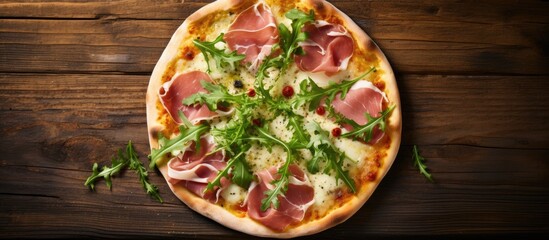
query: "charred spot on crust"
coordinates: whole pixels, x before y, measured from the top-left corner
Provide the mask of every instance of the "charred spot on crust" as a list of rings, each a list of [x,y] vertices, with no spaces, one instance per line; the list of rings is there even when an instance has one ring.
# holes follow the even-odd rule
[[[314,1],[313,4],[313,6],[315,10],[315,12],[324,13],[326,11],[325,8],[324,3],[321,1]]]
[[[332,224],[330,225],[334,226],[339,224],[346,220],[346,217],[339,214],[337,215],[333,218],[332,219]]]
[[[187,60],[193,60],[195,55],[195,53],[193,49],[187,46],[182,49],[182,57]]]
[[[152,127],[150,130],[149,135],[150,133],[150,138],[154,140],[154,141],[158,141],[158,137],[161,130],[160,127],[156,126],[157,127]]]
[[[376,49],[378,48],[377,45],[372,41],[374,40],[368,40],[367,46],[367,50],[372,51],[378,50]]]

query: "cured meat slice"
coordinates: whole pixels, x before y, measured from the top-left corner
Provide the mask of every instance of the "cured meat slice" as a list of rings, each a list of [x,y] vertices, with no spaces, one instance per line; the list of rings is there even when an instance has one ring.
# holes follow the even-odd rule
[[[194,124],[204,120],[210,119],[217,116],[229,114],[229,112],[218,111],[214,112],[210,111],[206,105],[195,104],[191,106],[185,105],[182,102],[184,99],[198,92],[207,92],[200,83],[202,80],[210,82],[213,80],[205,73],[200,71],[193,71],[174,76],[170,81],[164,83],[159,90],[160,101],[171,117],[176,123],[181,124],[182,120],[179,116],[178,112],[180,111]]]
[[[290,173],[288,189],[284,196],[279,196],[280,205],[277,209],[269,208],[265,211],[261,211],[261,202],[265,195],[265,191],[273,188],[272,181],[279,178],[276,167],[272,167],[257,173],[259,183],[253,182],[249,189],[247,201],[248,214],[251,218],[276,231],[283,231],[289,225],[301,221],[304,217],[307,210],[314,202],[314,190],[304,172],[296,165],[290,165],[289,169]]]
[[[346,117],[361,125],[367,124],[367,119],[364,113],[367,113],[374,117],[379,117],[382,110],[383,101],[387,101],[387,96],[370,82],[365,80],[360,80],[353,85],[343,100],[341,100],[340,95],[337,95],[332,104],[335,110]],[[375,143],[383,136],[383,132],[376,128],[374,131],[373,137],[370,143]],[[348,131],[353,129],[349,126],[344,126]]]
[[[272,13],[269,7],[262,3],[257,3],[240,13],[230,26],[228,32],[224,35],[224,39],[230,50],[235,50],[240,54],[247,55],[243,61],[244,63],[250,63],[250,70],[255,71],[265,57],[271,54],[272,46],[278,42],[278,30]]]
[[[180,155],[171,159],[168,163],[168,181],[172,184],[181,184],[190,191],[201,197],[210,201],[215,202],[218,200],[220,191],[221,189],[216,187],[213,191],[204,192],[207,186],[207,183],[215,179],[216,176],[219,171],[225,168],[226,165],[224,153],[220,151],[214,153],[210,153],[215,147],[212,137],[204,137],[200,139],[200,147],[197,148],[196,143],[192,142]],[[222,188],[230,184],[228,179],[223,178],[222,183]]]
[[[300,44],[300,45],[304,51],[303,55],[296,54],[294,57],[296,63],[299,69],[310,72],[323,72],[327,75],[330,76],[335,74],[341,70],[345,70],[352,55],[354,50],[353,40],[348,32],[342,25],[329,23],[321,20],[314,23],[304,26],[302,30],[308,34],[308,39]]]

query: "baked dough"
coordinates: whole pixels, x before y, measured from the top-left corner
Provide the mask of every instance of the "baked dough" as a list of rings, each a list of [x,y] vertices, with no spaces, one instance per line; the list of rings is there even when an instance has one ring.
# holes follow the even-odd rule
[[[227,227],[256,236],[279,238],[288,238],[313,234],[332,227],[345,221],[361,208],[371,195],[391,166],[399,149],[401,136],[401,108],[398,90],[392,69],[383,53],[368,35],[346,15],[331,4],[323,0],[302,0],[294,5],[292,1],[282,0],[267,0],[266,3],[270,5],[298,6],[314,10],[317,18],[328,19],[337,19],[351,34],[355,42],[355,49],[359,49],[374,55],[378,62],[378,78],[384,82],[384,91],[391,104],[396,106],[388,118],[385,133],[390,140],[386,149],[386,154],[382,159],[382,165],[378,168],[377,177],[372,181],[360,184],[356,194],[349,198],[347,202],[328,213],[319,219],[311,220],[299,225],[290,227],[284,232],[277,232],[246,216],[237,216],[224,208],[201,198],[180,185],[173,185],[168,182],[169,187],[178,198],[188,206],[197,212]],[[161,131],[166,131],[168,127],[164,117],[165,113],[159,110],[159,102],[158,91],[163,83],[168,80],[174,70],[172,64],[181,57],[181,43],[189,37],[189,27],[221,11],[227,11],[238,12],[255,3],[253,0],[218,0],[203,7],[188,17],[173,35],[155,67],[151,76],[146,96],[148,132],[151,149],[155,149],[159,147],[157,134]],[[161,173],[167,178],[167,164],[163,164],[158,167]]]

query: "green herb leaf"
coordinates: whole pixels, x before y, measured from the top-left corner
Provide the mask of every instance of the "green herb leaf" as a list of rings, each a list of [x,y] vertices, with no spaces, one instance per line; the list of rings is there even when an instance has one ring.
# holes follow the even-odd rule
[[[101,171],[98,170],[98,164],[94,162],[92,169],[92,176],[88,177],[84,185],[90,187],[90,189],[94,190],[96,181],[104,177],[105,182],[109,189],[112,189],[112,177],[116,175],[123,169],[128,165],[128,162],[120,149],[118,152],[118,156],[112,158],[111,163],[111,167],[105,166],[104,165]]]
[[[292,21],[291,26],[291,30],[282,23],[278,24],[279,35],[280,39],[278,44],[274,45],[271,52],[273,53],[282,50],[281,54],[275,57],[268,57],[264,59],[256,74],[256,79],[262,80],[268,76],[267,70],[272,67],[275,67],[280,69],[279,75],[284,72],[293,61],[293,55],[297,53],[303,53],[298,43],[307,40],[307,34],[302,31],[303,26],[307,23],[314,22],[314,13],[312,10],[307,14],[296,9],[292,9],[284,15]]]
[[[198,104],[206,104],[210,111],[216,111],[219,103],[225,102],[230,103],[234,103],[244,105],[249,102],[249,98],[244,94],[233,95],[228,92],[227,88],[221,85],[212,83],[207,81],[201,80],[201,85],[208,91],[207,93],[201,92],[196,93],[188,97],[183,100],[183,104],[187,105]]]
[[[215,43],[216,44],[220,42],[224,42],[223,39],[224,34],[222,32],[214,41],[210,42],[197,40],[193,40],[193,44],[203,53],[205,59],[208,66],[207,73],[211,73],[210,62],[210,57],[214,59],[217,69],[220,69],[224,67],[230,66],[231,69],[235,69],[235,65],[239,62],[245,58],[245,55],[239,54],[235,51],[230,52],[226,53],[225,49],[219,49],[215,47]]]
[[[133,170],[137,173],[146,193],[161,203],[164,202],[163,201],[158,192],[158,188],[152,184],[148,180],[148,173],[143,164],[139,159],[137,154],[133,148],[131,141],[130,140],[126,148],[126,155],[129,160],[129,168]]]
[[[197,142],[197,148],[200,146],[198,145],[200,137],[211,128],[207,125],[200,125],[192,126],[188,126],[180,125],[180,134],[172,139],[168,139],[161,135],[159,137],[159,143],[160,147],[157,149],[152,149],[151,154],[148,156],[151,162],[150,163],[149,168],[153,169],[161,158],[175,150],[185,150],[191,140]]]
[[[292,105],[295,109],[309,102],[309,111],[313,111],[320,105],[324,102],[328,108],[331,108],[331,104],[337,95],[340,94],[340,98],[343,99],[345,98],[347,93],[356,82],[363,79],[367,75],[376,69],[372,67],[370,70],[356,78],[351,80],[343,81],[338,84],[332,84],[325,88],[320,87],[310,78],[303,80],[300,84],[300,91],[292,101]]]
[[[257,140],[266,145],[279,145],[285,148],[287,155],[286,161],[282,167],[278,169],[279,178],[270,183],[274,185],[274,188],[266,191],[265,194],[266,197],[262,200],[261,209],[262,211],[266,211],[271,205],[276,209],[278,209],[280,202],[279,204],[278,196],[283,196],[286,192],[288,188],[290,171],[289,173],[289,166],[293,161],[293,157],[294,151],[288,144],[272,135],[268,131],[266,127],[262,128],[256,128],[258,136],[252,139]]]
[[[321,163],[325,163],[323,172],[328,173],[331,171],[335,171],[336,175],[336,179],[341,179],[353,193],[356,192],[355,182],[350,176],[348,172],[343,170],[342,166],[346,156],[335,147],[330,139],[329,132],[321,128],[317,123],[313,121],[307,125],[307,128],[314,133],[311,138],[309,145],[313,152],[313,158],[307,162],[308,171],[314,174],[319,171]]]
[[[428,171],[428,169],[424,162],[425,162],[425,160],[419,153],[418,149],[416,145],[414,145],[412,155],[414,162],[414,166],[417,166],[420,171],[421,174],[425,176],[430,182],[434,182],[434,181],[431,174]]]
[[[353,122],[353,130],[349,132],[343,134],[340,136],[355,139],[359,139],[365,142],[369,142],[372,138],[375,127],[378,126],[380,130],[385,131],[385,120],[388,115],[392,112],[396,105],[394,105],[381,112],[379,117],[375,118],[370,115],[371,114],[366,113],[365,115],[368,119],[367,123],[363,125],[359,125]]]
[[[104,178],[107,185],[112,190],[112,177],[120,173],[120,171],[127,167],[133,170],[137,173],[146,193],[157,200],[162,203],[162,199],[159,194],[156,186],[152,184],[148,181],[148,173],[147,171],[139,159],[137,154],[134,149],[131,141],[129,141],[125,151],[125,155],[120,149],[117,156],[112,158],[112,162],[111,167],[104,166],[101,172],[98,171],[98,164],[94,163],[92,170],[93,170],[92,176],[88,177],[84,185],[90,187],[90,189],[94,190],[94,183],[101,178]]]

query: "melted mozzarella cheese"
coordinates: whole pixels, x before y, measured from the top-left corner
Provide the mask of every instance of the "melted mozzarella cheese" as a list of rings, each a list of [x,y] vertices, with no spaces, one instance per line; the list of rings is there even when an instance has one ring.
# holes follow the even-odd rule
[[[323,215],[329,210],[333,203],[334,199],[334,195],[335,191],[339,188],[338,182],[336,180],[333,176],[321,173],[316,174],[310,174],[309,177],[314,189],[314,204],[315,208],[319,213],[319,215]]]
[[[221,191],[221,195],[225,201],[231,204],[241,204],[244,200],[247,194],[247,190],[242,188],[239,186],[235,184],[230,184],[230,185]]]

